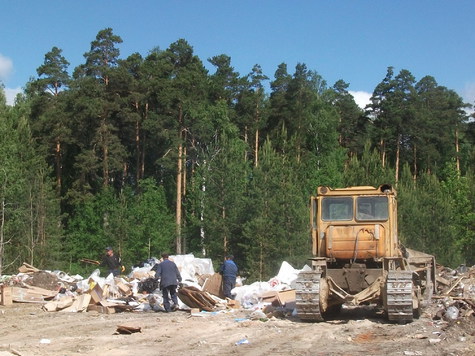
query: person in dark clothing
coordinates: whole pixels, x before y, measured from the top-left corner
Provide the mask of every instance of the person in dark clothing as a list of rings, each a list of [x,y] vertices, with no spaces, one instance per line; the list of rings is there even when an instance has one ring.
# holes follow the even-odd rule
[[[230,291],[235,287],[237,274],[238,274],[238,266],[234,263],[232,255],[227,255],[223,263],[220,268],[220,272],[223,277],[223,290],[225,298],[234,299]]]
[[[169,260],[169,255],[164,253],[162,256],[163,261],[155,265],[152,269],[155,270],[155,278],[160,281],[160,288],[162,292],[163,298],[163,305],[166,312],[174,311],[178,309],[177,287],[181,282],[182,278],[180,273],[176,265],[173,261]],[[173,306],[171,308],[170,302],[170,298],[173,302]]]
[[[106,247],[106,253],[103,257],[101,265],[107,268],[109,274],[112,273],[114,277],[120,275],[121,270],[124,270],[119,256],[115,255],[113,249],[110,247]]]

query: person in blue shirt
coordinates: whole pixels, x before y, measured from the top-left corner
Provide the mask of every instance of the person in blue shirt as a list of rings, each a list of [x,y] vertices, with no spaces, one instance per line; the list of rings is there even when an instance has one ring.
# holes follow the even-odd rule
[[[166,312],[174,311],[178,309],[177,286],[181,283],[182,279],[181,275],[176,265],[173,261],[169,260],[169,255],[165,253],[162,256],[163,261],[155,265],[152,269],[155,270],[155,279],[160,281],[160,288],[162,292],[163,298],[163,305]],[[173,307],[170,306],[170,299],[174,302]]]
[[[233,299],[231,292],[231,290],[235,287],[237,274],[238,274],[238,268],[233,259],[234,259],[233,255],[227,255],[223,263],[220,268],[220,272],[223,277],[223,293],[226,298]]]

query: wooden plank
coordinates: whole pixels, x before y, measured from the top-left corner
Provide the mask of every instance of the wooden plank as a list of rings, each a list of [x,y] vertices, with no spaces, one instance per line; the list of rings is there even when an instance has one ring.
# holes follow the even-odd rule
[[[52,290],[46,289],[39,287],[33,286],[26,284],[23,286],[31,292],[42,295],[46,299],[51,299],[55,297],[58,293],[58,291],[54,291]]]
[[[198,308],[201,310],[212,311],[216,303],[213,299],[208,296],[206,292],[201,291],[193,287],[185,287],[178,290],[178,295],[185,304],[191,308]]]
[[[24,262],[22,266],[20,266],[18,270],[19,270],[20,273],[39,272],[40,271],[39,269],[25,262]]]
[[[137,332],[141,332],[141,327],[133,325],[118,325],[117,328],[117,332],[120,334],[131,334]]]
[[[2,284],[1,286],[0,284],[0,305],[5,306],[12,305],[13,303],[12,295],[12,291],[11,287],[7,286]]]
[[[46,296],[42,291],[35,288],[30,288],[12,287],[12,298],[14,302],[37,303],[44,303],[48,299],[53,298],[56,293],[52,295],[50,290]]]

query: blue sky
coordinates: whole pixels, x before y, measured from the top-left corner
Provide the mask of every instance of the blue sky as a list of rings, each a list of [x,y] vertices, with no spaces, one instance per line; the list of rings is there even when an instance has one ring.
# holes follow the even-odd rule
[[[36,76],[36,70],[44,61],[44,55],[54,46],[63,50],[63,56],[71,63],[70,72],[84,61],[84,55],[100,30],[109,27],[124,40],[119,46],[122,59],[136,51],[145,57],[155,46],[164,49],[180,38],[187,39],[207,68],[213,70],[206,60],[214,55],[225,54],[230,56],[232,66],[242,75],[249,73],[254,64],[260,64],[265,74],[272,79],[279,63],[285,62],[291,75],[297,63],[305,63],[309,69],[317,71],[331,87],[339,78],[345,80],[359,102],[364,101],[384,77],[388,66],[393,66],[396,72],[407,68],[418,80],[427,75],[433,76],[439,84],[454,90],[472,105],[475,100],[475,29],[473,17],[475,13],[475,0],[381,0],[377,1],[351,0],[288,0],[199,0],[154,0],[127,1],[123,0],[50,0],[0,0],[0,78],[10,103],[15,94],[22,89],[30,78]]]

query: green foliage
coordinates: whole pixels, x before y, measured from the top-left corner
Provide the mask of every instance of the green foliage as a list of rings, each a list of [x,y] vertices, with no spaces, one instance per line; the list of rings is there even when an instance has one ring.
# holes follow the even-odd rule
[[[200,161],[193,179],[193,183],[188,200],[190,204],[188,208],[191,223],[194,227],[194,234],[189,237],[190,246],[197,252],[215,259],[221,261],[226,254],[233,253],[238,263],[244,256],[239,247],[242,235],[242,226],[246,218],[245,205],[246,193],[250,175],[249,163],[244,160],[246,153],[246,146],[240,139],[224,134],[216,143],[208,146],[208,150],[201,155]]]
[[[53,193],[48,169],[41,157],[34,149],[29,124],[27,120],[28,110],[28,103],[17,103],[16,107],[0,116],[0,170],[0,269],[0,273],[13,271],[24,262],[36,265],[40,268],[48,266],[52,268],[58,267],[59,251],[59,240],[61,232],[59,227],[59,207]]]
[[[439,263],[454,268],[464,261],[458,243],[457,224],[455,220],[457,214],[454,210],[454,196],[444,188],[438,178],[430,174],[423,174],[415,183],[406,165],[400,183],[398,193],[399,208],[398,212],[399,222],[399,233],[403,244],[416,250],[435,255]]]
[[[368,138],[368,119],[364,114],[363,110],[357,105],[353,97],[348,91],[349,84],[344,82],[343,80],[339,80],[334,84],[333,88],[326,93],[328,99],[336,109],[339,118],[338,123],[339,143],[349,151],[350,155],[361,154],[365,143]]]
[[[369,141],[365,146],[365,147],[360,159],[356,156],[352,156],[345,169],[344,186],[349,186],[368,185],[376,187],[382,184],[394,184],[394,175],[393,170],[383,166],[380,157],[380,155],[377,150],[371,150]]]
[[[112,246],[121,257],[124,264],[128,266],[135,265],[151,257],[157,257],[163,252],[171,250],[174,238],[173,233],[174,229],[173,218],[166,205],[163,188],[157,185],[150,179],[139,182],[139,192],[135,194],[129,189],[117,196],[112,189],[106,188],[99,193],[80,202],[75,206],[74,213],[67,230],[67,248],[71,272],[85,271],[91,272],[91,266],[81,265],[80,260],[85,258],[99,261],[106,246]]]
[[[472,194],[473,187],[468,177],[461,177],[457,171],[454,163],[448,163],[445,168],[444,172],[445,178],[442,182],[442,188],[444,192],[450,199],[452,218],[451,224],[455,237],[451,245],[457,251],[463,256],[462,262],[472,264],[475,262],[475,251],[473,248],[475,245],[475,207]]]
[[[152,179],[145,179],[139,183],[139,194],[129,196],[131,201],[126,211],[127,216],[125,230],[127,238],[124,242],[126,246],[123,251],[122,258],[130,264],[135,264],[151,257],[159,257],[161,253],[173,251],[174,236],[175,228],[173,216],[168,209],[163,186],[158,186]]]
[[[283,260],[296,264],[303,265],[311,247],[308,243],[307,225],[308,209],[307,202],[302,194],[298,182],[298,176],[294,169],[294,164],[288,158],[275,152],[269,140],[265,142],[262,152],[262,158],[259,165],[254,168],[248,194],[247,208],[248,218],[244,225],[243,238],[241,249],[245,253],[247,270],[250,280],[265,280],[276,274]]]
[[[221,262],[224,254],[231,252],[250,280],[265,279],[274,275],[284,259],[299,268],[311,253],[308,234],[308,198],[319,185],[336,186],[393,184],[398,189],[401,240],[408,246],[436,255],[439,261],[453,266],[459,263],[474,263],[475,152],[474,125],[463,109],[467,106],[456,93],[437,84],[434,78],[426,76],[418,81],[408,70],[389,67],[384,78],[375,88],[367,112],[359,109],[348,91],[349,85],[340,79],[331,89],[319,74],[300,62],[291,75],[285,63],[279,65],[270,84],[270,94],[265,91],[266,76],[258,64],[244,77],[234,70],[230,57],[224,54],[213,56],[208,60],[217,70],[209,74],[187,40],[179,39],[164,50],[155,48],[144,57],[136,52],[122,61],[118,46],[123,40],[107,28],[100,31],[70,78],[67,71],[68,63],[59,48],[53,47],[37,70],[38,77],[27,84],[25,95],[18,96],[14,107],[7,106],[2,86],[0,93],[0,196],[5,214],[1,224],[0,267],[9,272],[24,261],[51,268],[53,264],[72,272],[90,273],[95,266],[80,264],[80,258],[100,259],[105,245],[113,245],[128,266],[165,251],[173,253],[175,239],[183,241],[183,250]],[[179,223],[174,215],[181,207],[183,212]]]

